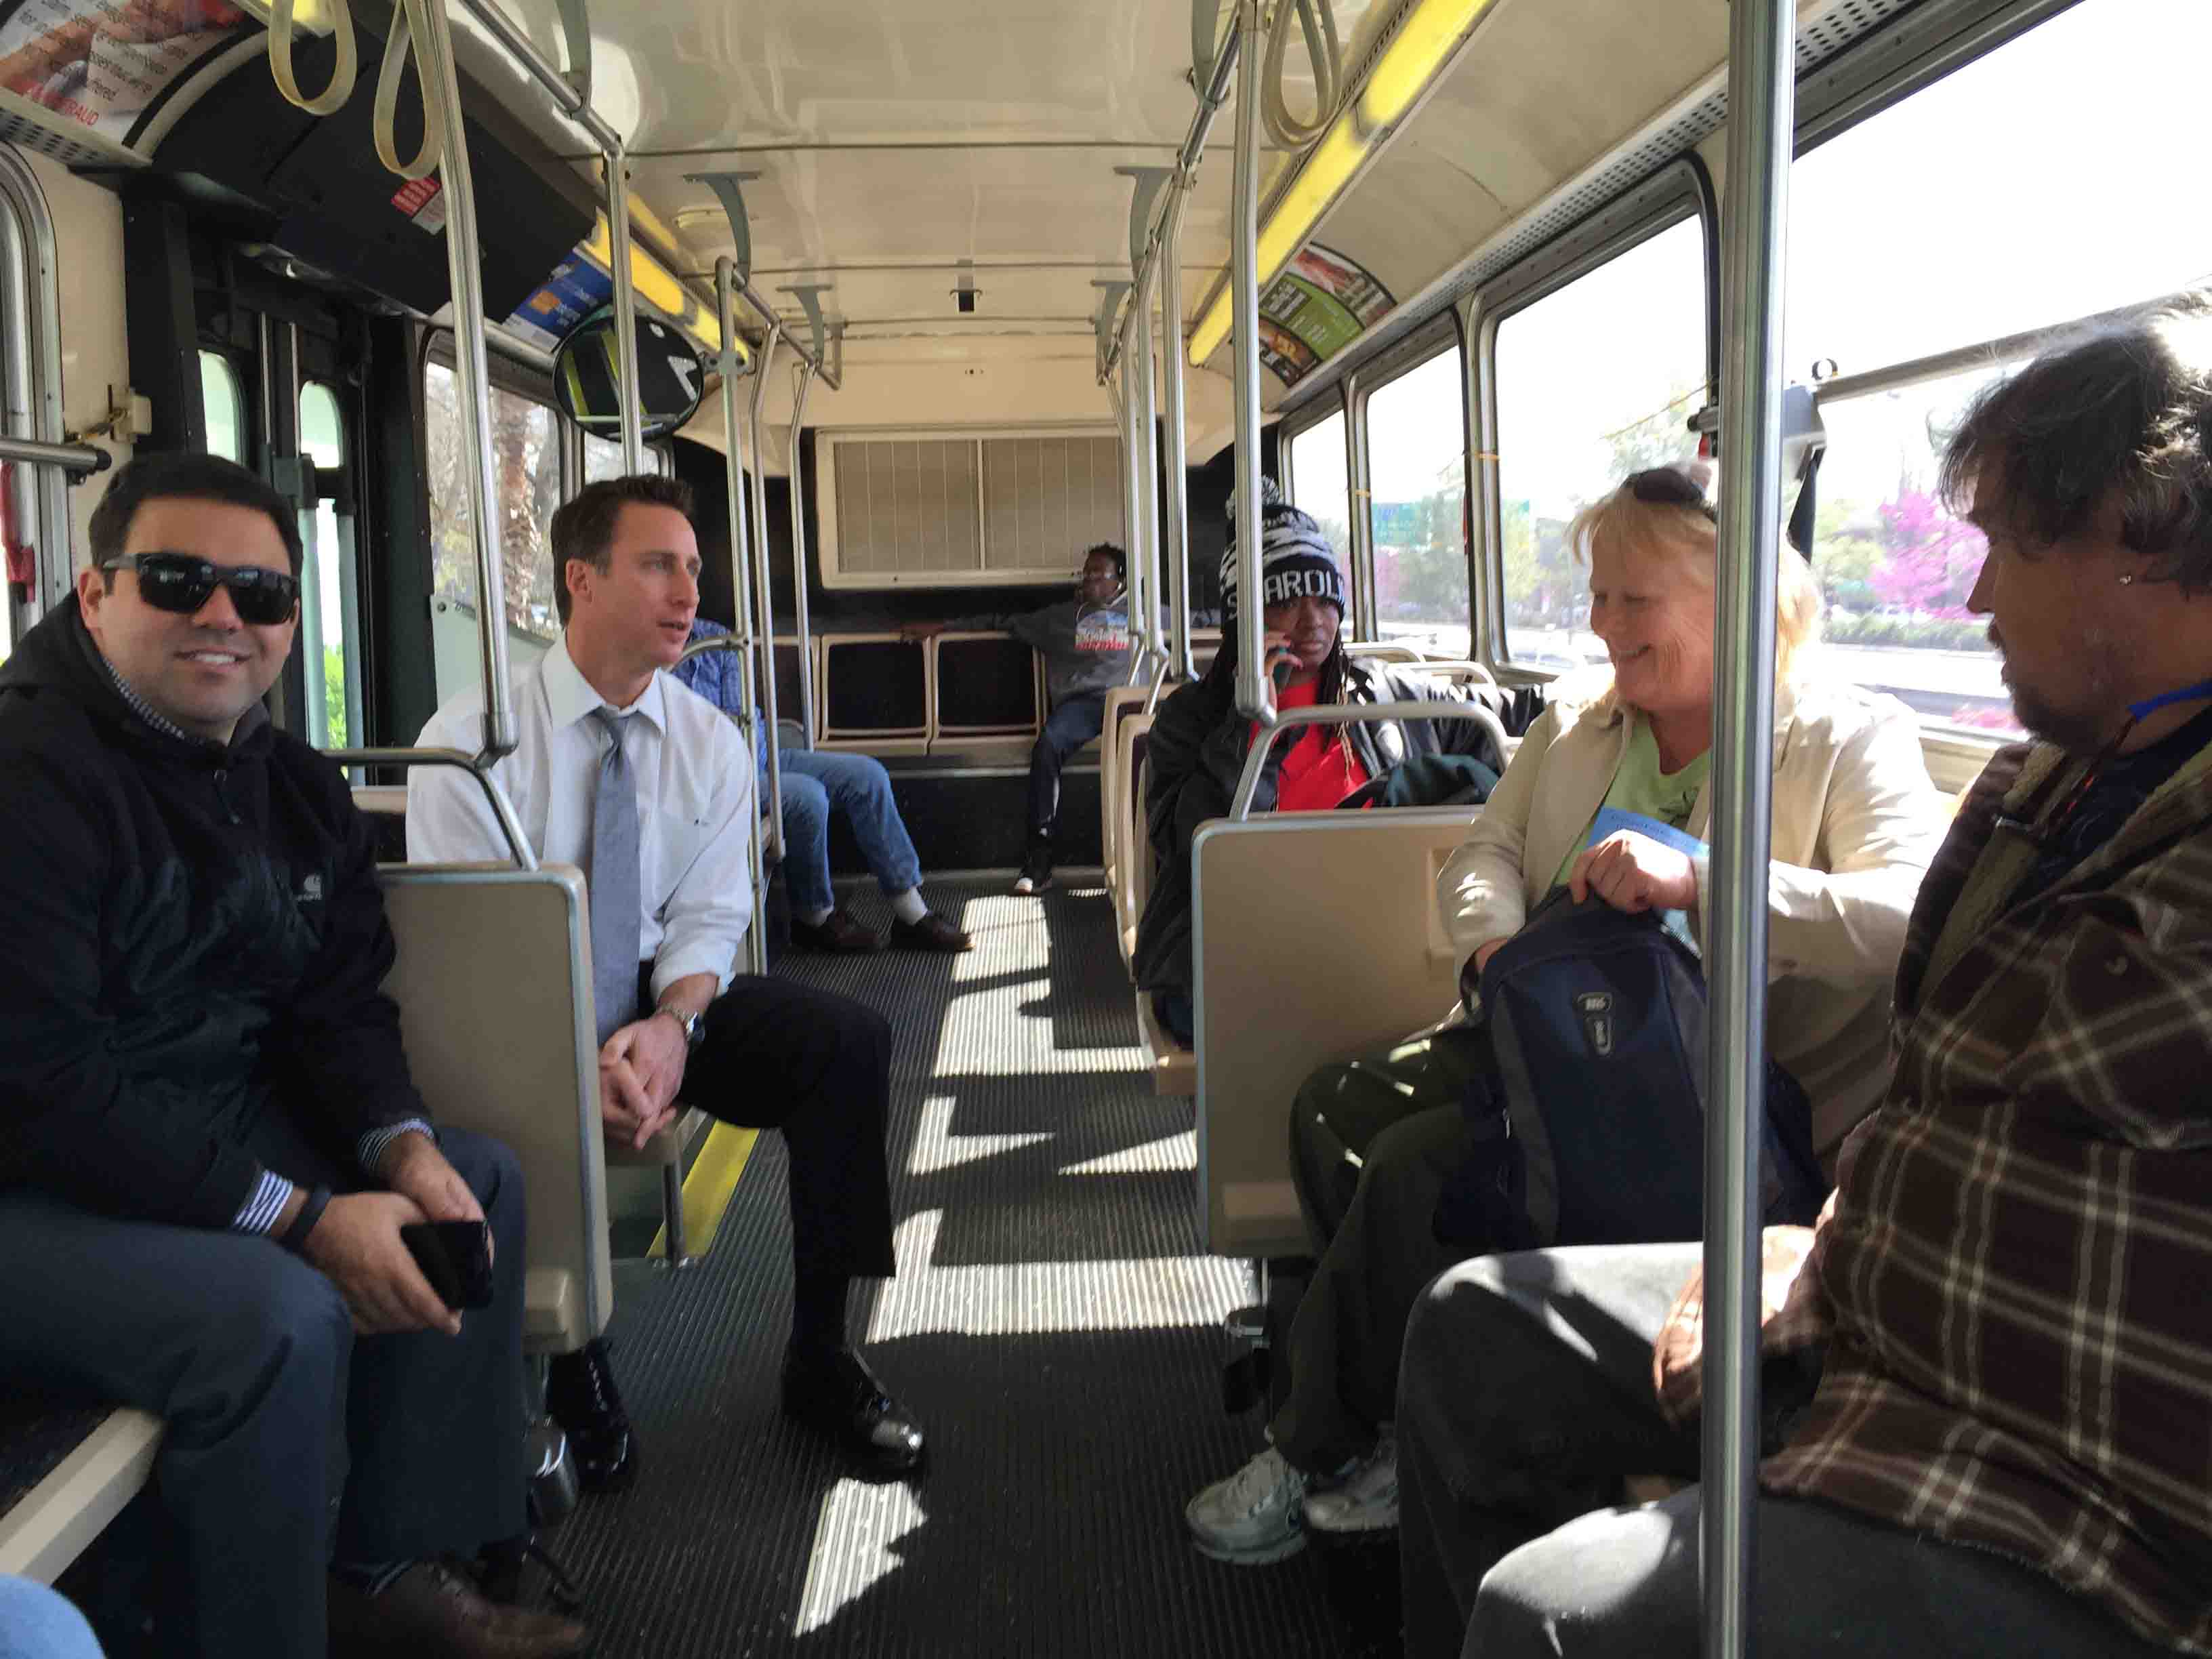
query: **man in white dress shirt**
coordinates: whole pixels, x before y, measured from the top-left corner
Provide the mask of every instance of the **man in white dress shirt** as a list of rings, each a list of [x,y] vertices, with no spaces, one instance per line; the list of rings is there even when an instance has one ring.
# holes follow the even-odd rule
[[[884,1136],[891,1030],[881,1016],[854,1001],[777,978],[732,974],[751,908],[748,838],[757,832],[753,764],[738,732],[717,709],[664,672],[678,660],[697,607],[700,562],[686,485],[644,474],[592,483],[555,514],[550,529],[564,637],[514,680],[518,748],[493,768],[539,858],[583,867],[590,882],[603,1112],[608,1133],[640,1146],[676,1118],[679,1098],[732,1124],[782,1129],[788,1149],[794,1267],[793,1327],[781,1385],[785,1413],[823,1431],[875,1469],[905,1471],[922,1459],[922,1432],[848,1345],[845,1308],[850,1279],[895,1272]],[[602,1490],[628,1485],[635,1468],[634,1439],[599,1342],[556,1363],[550,1404],[572,1439],[586,1485]],[[504,858],[504,842],[479,790],[452,769],[419,769],[410,777],[407,828],[410,860],[453,861]],[[482,694],[474,689],[447,702],[421,732],[421,744],[474,749],[481,734]]]

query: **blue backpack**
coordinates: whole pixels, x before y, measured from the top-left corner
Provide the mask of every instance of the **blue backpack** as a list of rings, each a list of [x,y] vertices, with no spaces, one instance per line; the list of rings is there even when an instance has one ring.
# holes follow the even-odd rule
[[[1494,953],[1480,975],[1480,1010],[1491,1038],[1490,1065],[1477,1073],[1465,1098],[1469,1155],[1441,1194],[1433,1226],[1439,1241],[1479,1252],[1577,1244],[1688,1241],[1702,1237],[1707,999],[1698,953],[1655,913],[1626,915],[1594,898],[1577,906],[1562,888],[1537,907],[1522,929]],[[1770,1060],[1764,1099],[1761,1198],[1765,1223],[1812,1223],[1827,1188],[1812,1146],[1809,1102],[1792,1076]]]

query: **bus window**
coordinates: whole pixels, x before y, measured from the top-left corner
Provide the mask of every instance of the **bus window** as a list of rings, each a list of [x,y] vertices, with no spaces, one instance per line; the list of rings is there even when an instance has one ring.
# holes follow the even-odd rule
[[[1459,659],[1470,656],[1470,599],[1464,525],[1465,480],[1462,356],[1455,346],[1371,391],[1366,398],[1365,428],[1371,495],[1370,507],[1379,637],[1406,637],[1435,654]]]
[[[243,464],[246,461],[242,398],[236,372],[228,359],[220,353],[202,349],[198,354],[207,453]]]
[[[363,738],[362,659],[355,491],[349,486],[343,415],[331,387],[311,381],[301,390],[299,412],[301,447],[317,471],[318,498],[313,510],[299,514],[303,550],[300,652],[304,672],[309,734],[319,745],[335,749],[356,745]]]
[[[583,483],[590,483],[620,477],[623,471],[622,445],[585,432],[581,436],[583,463]]]
[[[1345,416],[1340,411],[1291,436],[1286,444],[1290,453],[1290,495],[1294,504],[1316,520],[1346,575],[1347,592],[1352,591],[1349,506]],[[1346,617],[1347,637],[1359,637],[1352,629],[1353,618]]]
[[[1796,163],[1791,178],[1787,366],[1796,378],[1824,356],[1846,378],[2139,301],[2197,283],[2212,266],[2212,221],[2172,210],[2170,177],[2143,158],[2192,154],[2203,63],[2212,52],[2212,14],[2194,0],[2088,0],[1824,143]],[[1820,475],[1814,564],[1824,592],[1829,661],[1849,678],[1899,696],[1929,720],[2008,734],[2018,731],[1984,619],[1964,609],[1982,551],[1981,538],[1932,493],[1938,455],[1969,398],[2006,366],[1990,365],[1820,402],[1830,442]],[[1962,191],[1924,162],[1966,132],[1985,160]],[[2053,204],[2064,204],[2065,234],[2051,234]]]
[[[562,499],[557,414],[551,406],[495,385],[490,400],[495,483],[499,492],[505,599],[513,660],[530,660],[559,632],[549,538],[551,516]],[[462,440],[456,379],[449,367],[432,360],[425,368],[425,426],[433,548],[433,599],[439,693],[443,696],[477,678],[475,554],[463,465],[467,447]]]
[[[1692,217],[1650,237],[1593,270],[1501,319],[1495,330],[1494,368],[1503,541],[1505,653],[1516,665],[1561,671],[1605,659],[1604,647],[1588,629],[1588,575],[1570,555],[1565,532],[1574,514],[1635,471],[1691,458],[1696,447],[1686,423],[1705,399],[1705,270],[1701,225]]]

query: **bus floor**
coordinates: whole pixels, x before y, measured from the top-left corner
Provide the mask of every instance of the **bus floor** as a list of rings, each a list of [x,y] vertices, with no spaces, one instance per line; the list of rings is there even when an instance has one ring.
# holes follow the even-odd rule
[[[708,1256],[684,1272],[626,1266],[619,1279],[611,1351],[640,1443],[639,1477],[629,1492],[590,1498],[545,1540],[588,1598],[598,1659],[702,1659],[743,1655],[1306,1656],[1357,1650],[1333,1614],[1314,1551],[1264,1569],[1226,1566],[1198,1555],[1182,1526],[1184,1501],[1256,1449],[1258,1416],[1227,1417],[1221,1407],[1222,1318],[1249,1289],[1241,1265],[1200,1253],[1191,1204],[1195,1151],[1189,1102],[1151,1094],[1106,898],[1094,878],[1038,899],[1012,896],[1003,880],[932,881],[931,901],[976,938],[967,956],[787,957],[778,970],[873,1005],[896,1026],[890,1137],[900,1276],[855,1287],[853,1327],[872,1363],[926,1425],[932,1462],[911,1484],[852,1479],[834,1451],[780,1418],[775,1388],[789,1308],[788,1231],[781,1137],[760,1138]],[[864,921],[888,921],[871,884],[852,897]],[[1395,1578],[1395,1552],[1360,1577]]]

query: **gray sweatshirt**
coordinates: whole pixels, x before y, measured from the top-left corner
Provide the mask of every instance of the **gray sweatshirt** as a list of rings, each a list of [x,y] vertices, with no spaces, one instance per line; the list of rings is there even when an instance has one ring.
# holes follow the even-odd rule
[[[1044,656],[1049,700],[1054,707],[1071,697],[1095,694],[1128,683],[1133,648],[1126,594],[1099,605],[1075,598],[1030,612],[977,615],[955,618],[945,623],[948,629],[1001,630],[1032,646]],[[1160,626],[1169,625],[1164,611]]]

